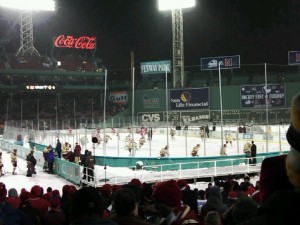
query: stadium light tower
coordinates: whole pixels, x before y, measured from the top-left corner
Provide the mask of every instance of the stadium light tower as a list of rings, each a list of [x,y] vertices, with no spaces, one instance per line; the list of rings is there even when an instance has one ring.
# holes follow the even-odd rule
[[[20,46],[16,54],[16,56],[21,55],[40,55],[39,53],[33,45],[33,32],[32,15],[32,11],[54,11],[55,9],[55,4],[54,0],[29,0],[23,1],[25,0],[0,0],[0,7],[6,7],[19,10],[21,11],[20,34]]]
[[[196,3],[195,0],[158,0],[158,7],[160,11],[168,10],[172,10],[172,23],[173,55],[173,87],[183,87],[184,77],[184,52],[183,29],[183,24],[182,9],[194,7]]]

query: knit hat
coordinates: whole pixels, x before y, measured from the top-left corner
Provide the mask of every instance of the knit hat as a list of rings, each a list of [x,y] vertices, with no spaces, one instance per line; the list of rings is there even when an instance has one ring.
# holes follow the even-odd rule
[[[64,185],[62,189],[63,195],[67,195],[70,188],[70,185],[66,185],[68,184]]]
[[[134,185],[140,188],[142,188],[142,184],[140,180],[136,178],[133,178],[129,183],[129,184]]]
[[[55,198],[50,200],[50,204],[51,208],[57,208],[61,205],[60,200],[61,199]]]
[[[22,191],[24,192],[21,192],[20,197],[21,201],[25,201],[29,200],[30,196],[30,193],[26,191]]]
[[[185,179],[179,179],[177,182],[178,185],[180,189],[184,189],[188,184]]]
[[[38,185],[34,185],[31,189],[30,195],[31,194],[33,196],[37,197],[41,197],[42,191],[41,187]]]
[[[60,197],[60,193],[59,190],[55,189],[57,190],[53,190],[52,193],[53,198],[56,197]]]
[[[233,191],[230,191],[228,194],[228,199],[237,200],[237,192]]]
[[[7,192],[6,187],[4,183],[0,182],[0,202],[5,200]]]
[[[170,180],[168,181],[162,182],[156,185],[154,193],[154,197],[157,202],[161,202],[173,207],[178,206],[181,204],[181,192],[179,187],[175,180]]]
[[[286,166],[287,174],[289,178],[289,180],[295,187],[300,188],[300,134],[300,93],[299,93],[293,97],[291,104],[291,124],[286,134],[287,140],[291,147],[286,159]]]
[[[11,188],[10,190],[9,188],[8,195],[10,197],[16,197],[14,198],[18,197],[18,194],[16,189],[15,188]]]
[[[215,185],[216,186],[211,187],[209,190],[209,196],[214,196],[218,198],[218,199],[222,199],[221,191],[220,187],[219,187]]]
[[[105,184],[101,187],[100,191],[101,193],[104,197],[108,196],[111,196],[112,192],[112,186],[109,184]]]

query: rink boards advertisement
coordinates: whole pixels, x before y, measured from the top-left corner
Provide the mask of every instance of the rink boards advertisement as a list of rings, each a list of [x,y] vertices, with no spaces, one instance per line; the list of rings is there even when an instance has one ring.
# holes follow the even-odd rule
[[[269,84],[267,85],[248,85],[240,86],[240,90],[241,108],[265,108],[266,106],[272,108],[285,108],[286,104],[286,99],[285,86],[281,84]]]
[[[200,110],[209,109],[209,88],[192,88],[188,89],[173,89],[169,91],[169,106],[171,111],[175,111],[180,110],[180,111],[187,110]]]
[[[173,122],[179,123],[180,122],[186,123],[197,122],[204,120],[209,120],[210,118],[210,114],[208,110],[205,110],[201,111],[193,112],[195,111],[186,112],[188,111],[179,112],[173,111],[175,112],[168,112],[168,121]],[[142,121],[144,125],[148,122],[150,123],[161,122],[166,121],[167,117],[166,119],[167,113],[165,112],[144,112],[142,113],[138,113],[138,118]]]

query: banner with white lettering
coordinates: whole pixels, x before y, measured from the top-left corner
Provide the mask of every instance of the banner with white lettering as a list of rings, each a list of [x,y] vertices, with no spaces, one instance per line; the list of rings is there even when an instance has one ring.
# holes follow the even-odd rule
[[[209,109],[209,88],[190,88],[188,89],[173,89],[169,91],[170,103],[169,101],[170,106],[170,110],[182,110],[180,111],[187,110],[192,110]]]
[[[271,108],[282,107],[284,108],[286,105],[286,101],[285,86],[281,84],[268,84],[267,86],[265,85],[246,85],[240,86],[240,90],[241,108],[265,108],[267,102],[267,106]]]
[[[220,69],[227,69],[240,68],[240,57],[239,55],[235,55],[233,56],[223,56],[217,57],[201,58],[201,70],[218,70],[220,64]]]
[[[140,118],[142,122],[155,122],[164,121],[163,113],[154,112],[156,113],[147,112],[149,113],[138,113],[138,117]]]
[[[140,64],[141,74],[145,75],[148,74],[162,74],[166,72],[167,70],[167,73],[170,73],[171,69],[171,60],[163,60],[165,61],[161,61],[145,62],[141,62]]]

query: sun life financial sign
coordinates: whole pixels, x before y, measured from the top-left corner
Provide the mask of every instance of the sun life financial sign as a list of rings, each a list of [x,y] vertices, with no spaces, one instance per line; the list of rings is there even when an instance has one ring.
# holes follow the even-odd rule
[[[161,74],[166,72],[167,70],[167,73],[170,73],[171,69],[171,60],[164,60],[166,61],[161,61],[145,62],[141,62],[140,65],[141,70],[141,74]]]
[[[96,37],[80,36],[82,37],[75,38],[72,36],[71,36],[60,35],[55,38],[54,39],[54,46],[58,48],[71,48],[82,49],[91,50],[95,49],[96,41]]]

